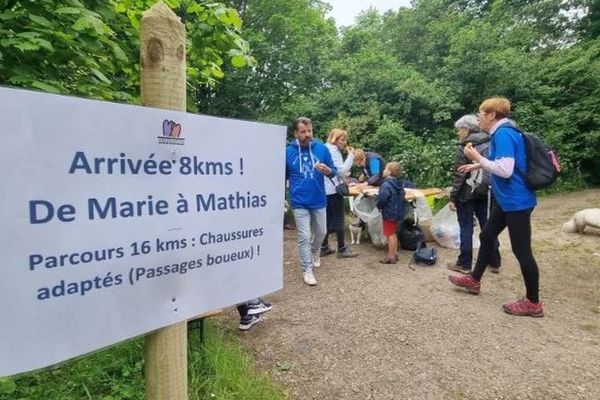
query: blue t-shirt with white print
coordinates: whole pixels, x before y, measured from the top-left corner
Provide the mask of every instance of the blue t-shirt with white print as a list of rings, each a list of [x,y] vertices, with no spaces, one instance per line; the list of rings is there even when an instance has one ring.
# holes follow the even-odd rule
[[[324,183],[325,176],[320,171],[315,168],[315,163],[320,162],[328,166],[331,170],[331,178],[336,175],[337,171],[328,148],[324,144],[314,138],[307,147],[301,147],[297,141],[290,142],[286,148],[286,177],[289,181],[289,192],[290,204],[293,209],[303,209],[314,210],[324,208],[327,204],[327,200]]]
[[[488,159],[492,161],[504,158],[513,158],[515,161],[513,173],[509,178],[503,178],[491,173],[492,181],[492,189],[496,200],[503,211],[508,212],[520,211],[536,207],[537,203],[535,192],[529,188],[525,181],[525,177],[527,170],[525,143],[521,133],[509,124],[503,124],[493,134],[488,156]]]

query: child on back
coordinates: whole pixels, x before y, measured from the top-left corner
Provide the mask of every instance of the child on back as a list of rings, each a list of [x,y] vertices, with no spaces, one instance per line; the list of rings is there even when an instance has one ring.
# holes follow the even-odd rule
[[[404,202],[405,194],[402,181],[398,178],[402,175],[402,166],[397,162],[388,162],[383,172],[384,180],[380,187],[376,207],[381,211],[383,219],[383,234],[387,237],[388,245],[388,255],[379,262],[386,264],[395,264],[398,260],[398,242],[396,232],[398,225],[404,218],[405,213],[404,208]]]

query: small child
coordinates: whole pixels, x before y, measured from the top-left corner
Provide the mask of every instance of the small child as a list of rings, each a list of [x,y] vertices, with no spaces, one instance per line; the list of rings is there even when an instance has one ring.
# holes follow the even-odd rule
[[[402,166],[397,162],[388,162],[383,172],[384,180],[380,187],[377,202],[377,208],[381,211],[383,219],[383,234],[387,237],[388,245],[388,255],[379,262],[386,264],[395,264],[398,260],[398,242],[396,232],[398,225],[404,218],[405,213],[404,206],[405,193],[402,182],[399,178],[402,173]]]

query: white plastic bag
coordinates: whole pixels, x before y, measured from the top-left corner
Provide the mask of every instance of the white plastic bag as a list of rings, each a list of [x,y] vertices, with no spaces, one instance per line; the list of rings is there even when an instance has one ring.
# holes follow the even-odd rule
[[[414,198],[414,203],[415,213],[417,217],[419,223],[423,222],[424,223],[432,220],[433,215],[431,210],[423,193],[417,189],[405,188],[405,192],[412,195]]]
[[[387,238],[383,235],[382,228],[382,216],[376,205],[376,197],[366,197],[361,194],[355,197],[351,203],[351,210],[355,213],[366,223],[369,236],[373,244],[378,247],[382,247],[387,245]]]
[[[460,249],[460,230],[457,218],[457,214],[449,208],[449,204],[448,204],[438,212],[433,218],[430,230],[433,237],[442,247],[454,249]],[[474,229],[473,240],[473,248],[475,249],[479,248],[478,229]]]

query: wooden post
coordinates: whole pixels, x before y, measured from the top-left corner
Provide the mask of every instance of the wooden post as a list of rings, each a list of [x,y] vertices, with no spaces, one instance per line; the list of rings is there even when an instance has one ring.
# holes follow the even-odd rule
[[[141,67],[141,97],[142,105],[181,111],[186,111],[185,32],[184,26],[180,20],[163,2],[160,1],[143,14],[141,22],[140,47]],[[145,379],[147,400],[188,400],[187,377],[187,321],[161,329],[145,337]]]

